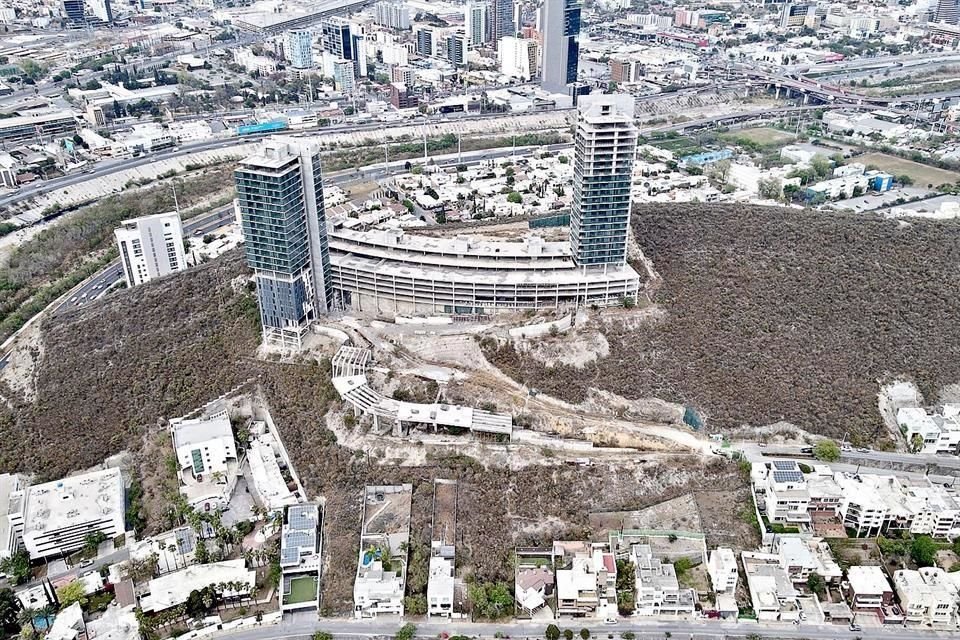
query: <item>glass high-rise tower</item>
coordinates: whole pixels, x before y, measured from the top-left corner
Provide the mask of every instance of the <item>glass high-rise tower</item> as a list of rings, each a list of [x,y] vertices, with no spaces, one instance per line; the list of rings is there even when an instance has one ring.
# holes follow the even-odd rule
[[[541,68],[542,86],[547,92],[567,93],[567,86],[577,80],[578,70],[579,45],[577,39],[581,29],[581,7],[580,0],[544,0],[540,10],[538,29],[542,37],[542,49]]]
[[[259,152],[243,160],[235,172],[238,207],[243,231],[246,260],[255,273],[264,342],[281,346],[300,347],[305,332],[320,315],[329,311],[333,304],[328,243],[324,209],[319,149],[303,142],[275,138],[265,144]]]
[[[623,94],[582,96],[579,101],[577,126],[575,135],[573,201],[571,211],[570,238],[573,258],[578,266],[623,265],[626,261],[626,252],[631,203],[632,174],[638,134],[634,121],[634,101],[631,96]]]

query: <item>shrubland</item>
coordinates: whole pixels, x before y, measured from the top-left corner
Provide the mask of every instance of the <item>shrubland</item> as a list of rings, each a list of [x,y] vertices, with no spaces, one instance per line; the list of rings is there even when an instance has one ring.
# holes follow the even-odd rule
[[[548,367],[508,345],[489,340],[482,342],[488,359],[515,378],[542,391],[575,403],[585,399],[590,386],[608,390],[629,398],[656,397],[691,406],[705,416],[710,430],[732,430],[743,425],[764,425],[784,420],[810,431],[839,438],[846,432],[862,443],[886,438],[876,401],[880,383],[897,376],[915,380],[927,400],[935,402],[942,386],[960,381],[960,360],[955,357],[960,331],[956,316],[960,303],[960,226],[954,221],[891,221],[867,215],[738,205],[673,204],[636,206],[633,224],[635,238],[664,280],[653,300],[662,310],[646,322],[609,326],[605,333],[611,353],[582,369],[562,365]]]

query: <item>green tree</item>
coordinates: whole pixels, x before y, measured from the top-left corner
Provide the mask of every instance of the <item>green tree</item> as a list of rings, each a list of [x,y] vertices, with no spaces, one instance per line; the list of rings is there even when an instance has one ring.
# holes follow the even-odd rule
[[[85,604],[86,598],[85,585],[79,581],[75,580],[59,588],[56,592],[62,609],[65,609],[76,602],[80,602],[81,606]]]
[[[820,178],[823,178],[831,175],[833,167],[831,161],[826,157],[820,154],[816,154],[811,160],[811,168],[816,176]]]
[[[560,636],[560,629],[554,624],[550,624],[546,627],[545,636],[546,640],[559,640]]]
[[[573,630],[568,628],[563,631],[563,635],[565,640],[573,640],[575,634],[574,634]]]
[[[589,640],[590,636],[590,631],[586,628],[582,628],[579,634],[582,640]]]
[[[826,462],[834,462],[840,459],[840,451],[839,447],[835,441],[827,439],[819,441],[813,448],[813,455],[818,460]]]
[[[312,640],[333,640],[333,636],[330,632],[318,631],[312,634]]]
[[[34,81],[41,79],[45,75],[46,71],[44,67],[35,61],[30,59],[25,59],[20,62],[20,67],[24,75]]]
[[[19,550],[11,556],[0,562],[0,570],[9,577],[16,586],[24,583],[30,578],[31,574],[30,558],[28,553],[24,550]]]
[[[924,445],[924,441],[922,435],[918,433],[914,433],[911,437],[909,444],[909,448],[912,453],[917,453],[921,451]]]
[[[17,630],[20,604],[13,591],[7,587],[0,590],[0,625],[6,632],[13,632]]]
[[[398,631],[395,636],[395,640],[413,640],[416,634],[416,626],[410,623],[406,623]]]
[[[416,594],[404,598],[404,610],[406,614],[413,615],[424,615],[427,611],[427,604],[425,594]]]
[[[475,612],[478,616],[494,620],[499,619],[511,614],[514,610],[514,602],[508,586],[502,582],[497,583],[475,583],[468,586],[468,596],[473,606]]]
[[[507,197],[507,201],[511,203],[521,204],[523,200],[521,194],[515,191],[511,191]]]
[[[771,177],[758,180],[758,193],[762,198],[775,200],[780,198],[782,196],[783,188],[781,181],[775,177]]]
[[[807,586],[810,590],[812,592],[822,599],[826,592],[826,584],[824,578],[819,574],[815,572],[811,572],[808,577],[807,582]]]
[[[904,186],[909,186],[915,183],[911,176],[904,174],[902,174],[895,177],[897,182]]]
[[[909,553],[912,560],[919,567],[930,567],[935,565],[936,555],[938,548],[935,542],[928,536],[922,535],[916,537],[910,545]]]

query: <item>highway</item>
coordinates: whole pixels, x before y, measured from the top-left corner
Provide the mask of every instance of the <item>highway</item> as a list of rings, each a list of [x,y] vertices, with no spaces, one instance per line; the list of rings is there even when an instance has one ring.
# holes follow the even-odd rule
[[[118,281],[123,279],[123,272],[119,257],[101,271],[87,280],[72,291],[69,296],[64,296],[59,303],[54,302],[47,312],[53,315],[57,315],[88,304],[104,293]],[[183,227],[185,239],[195,235],[202,235],[213,231],[232,221],[234,217],[234,205],[230,204],[184,222]]]
[[[136,158],[107,160],[99,163],[93,171],[72,174],[33,184],[0,198],[0,207],[9,206],[16,203],[59,188],[67,187],[129,169],[150,164],[154,162],[210,150],[221,149],[256,142],[263,138],[252,136],[244,138],[234,136],[226,138],[219,138],[184,144],[179,147],[147,154]],[[283,131],[278,135],[292,135],[302,133],[322,135],[340,133],[355,133],[405,127],[430,125],[470,119],[498,119],[517,115],[509,113],[505,114],[478,113],[455,116],[439,119],[404,121],[393,123],[376,122],[363,124],[350,123],[300,131]]]
[[[417,637],[434,639],[444,634],[491,638],[495,636],[517,639],[542,639],[547,625],[554,622],[561,629],[570,628],[577,634],[581,628],[588,628],[596,639],[609,635],[618,640],[625,631],[635,634],[637,640],[661,640],[666,637],[678,640],[699,640],[752,637],[791,640],[852,640],[859,638],[866,640],[931,640],[941,635],[921,627],[865,627],[859,632],[850,632],[847,626],[832,625],[738,622],[700,619],[688,620],[650,617],[618,620],[616,624],[606,624],[602,621],[581,619],[530,622],[512,621],[501,623],[474,623],[455,621],[440,622],[408,620],[417,626]],[[308,640],[314,631],[324,631],[338,637],[393,637],[406,620],[393,617],[373,620],[357,620],[338,618],[317,619],[315,613],[290,614],[279,624],[248,628],[218,634],[214,637],[228,637],[234,640]]]
[[[850,465],[875,465],[894,464],[917,465],[936,465],[948,469],[955,469],[960,473],[960,457],[947,455],[914,454],[897,452],[886,452],[870,450],[862,451],[855,449],[841,451],[841,462]],[[798,445],[785,445],[773,444],[761,446],[754,442],[739,442],[731,444],[733,448],[743,450],[748,459],[786,457],[810,458],[811,456],[802,452],[805,447]]]

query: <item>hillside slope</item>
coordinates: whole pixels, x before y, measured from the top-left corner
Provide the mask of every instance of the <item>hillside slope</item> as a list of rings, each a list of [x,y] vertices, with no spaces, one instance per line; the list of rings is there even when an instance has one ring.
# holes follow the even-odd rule
[[[927,399],[934,402],[942,385],[960,381],[960,322],[960,224],[923,221],[902,223],[865,216],[749,206],[688,204],[637,206],[632,224],[638,241],[664,280],[655,300],[666,316],[634,328],[607,331],[610,355],[583,370],[560,366],[549,369],[507,346],[486,348],[488,357],[508,373],[548,393],[576,402],[583,399],[592,385],[632,398],[653,396],[694,406],[707,415],[710,429],[731,429],[744,424],[759,425],[785,420],[810,431],[838,437],[847,432],[865,442],[885,436],[875,402],[880,380],[899,375],[914,377]]]

